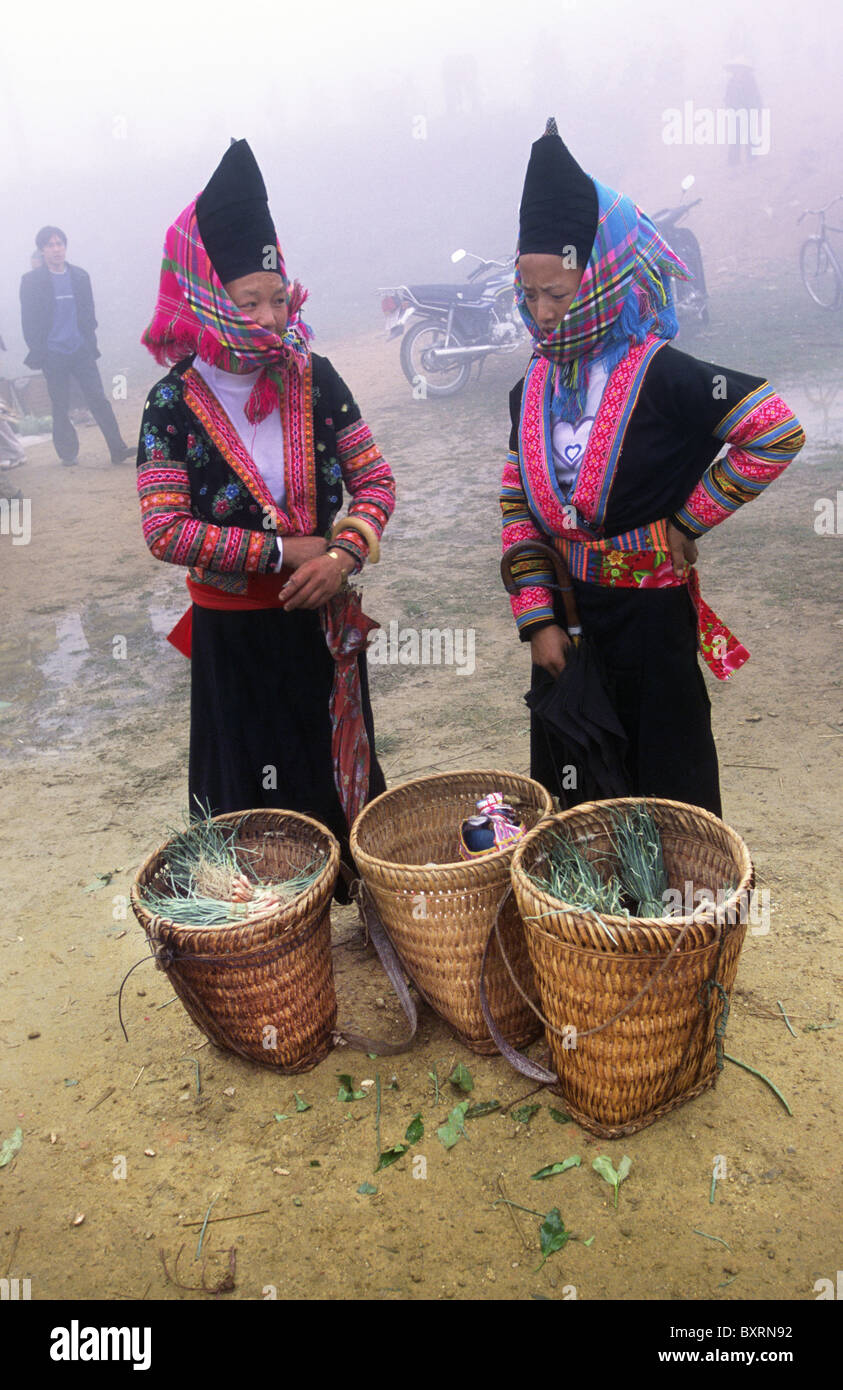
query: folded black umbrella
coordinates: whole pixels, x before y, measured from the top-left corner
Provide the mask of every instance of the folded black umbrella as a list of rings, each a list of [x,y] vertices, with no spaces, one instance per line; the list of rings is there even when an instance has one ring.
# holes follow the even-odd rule
[[[541,762],[554,770],[557,794],[567,803],[629,795],[630,789],[625,763],[627,738],[607,692],[600,659],[580,626],[570,576],[563,556],[542,543],[524,541],[507,549],[501,561],[503,583],[511,594],[519,591],[511,573],[511,561],[521,555],[540,553],[551,558],[559,582],[552,586],[562,593],[571,645],[567,650],[565,667],[555,680],[546,671],[538,675],[525,701],[540,723],[543,735],[544,750],[533,747],[533,764]],[[565,775],[564,769],[574,767],[574,779]],[[577,792],[573,798],[565,794],[569,789]]]

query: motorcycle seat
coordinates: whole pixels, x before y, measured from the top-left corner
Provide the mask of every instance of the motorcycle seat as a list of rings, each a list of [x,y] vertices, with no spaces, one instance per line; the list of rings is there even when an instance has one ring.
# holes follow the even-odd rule
[[[476,302],[483,298],[485,286],[481,284],[421,284],[408,287],[417,300],[424,304],[448,305],[454,302]]]

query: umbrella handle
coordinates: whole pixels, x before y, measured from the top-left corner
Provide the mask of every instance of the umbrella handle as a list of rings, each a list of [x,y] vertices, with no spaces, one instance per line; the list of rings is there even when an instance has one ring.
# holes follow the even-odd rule
[[[522,556],[540,554],[550,559],[557,577],[558,583],[554,586],[562,595],[568,633],[576,643],[582,633],[582,629],[576,604],[571,576],[564,556],[546,543],[528,540],[515,543],[505,551],[501,559],[501,577],[505,588],[510,594],[517,595],[519,591],[518,585],[512,575],[512,561]]]

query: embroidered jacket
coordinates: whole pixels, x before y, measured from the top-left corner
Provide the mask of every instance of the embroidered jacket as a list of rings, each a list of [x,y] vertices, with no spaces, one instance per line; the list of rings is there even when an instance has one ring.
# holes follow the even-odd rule
[[[503,518],[503,549],[524,540],[593,542],[619,536],[625,549],[649,550],[661,528],[648,529],[656,522],[670,520],[686,535],[697,538],[757,495],[779,475],[804,444],[804,433],[790,409],[765,381],[692,358],[653,335],[629,353],[610,375],[591,430],[570,504],[566,505],[557,483],[551,450],[550,374],[546,363],[536,358],[510,396],[511,434],[500,499]],[[513,565],[513,575],[520,587],[511,605],[522,640],[554,617],[548,562],[527,556]],[[730,446],[723,457],[717,457],[724,443]]]
[[[348,511],[369,523],[380,537],[394,507],[395,485],[390,468],[380,454],[350,392],[327,358],[313,354],[302,378],[291,375],[282,403],[286,497],[284,510],[266,508],[257,468],[209,387],[191,367],[192,357],[176,365],[150,392],[145,405],[139,445],[137,482],[145,541],[155,558],[190,567],[191,577],[230,590],[245,589],[247,575],[273,571],[278,558],[276,535],[327,535],[343,501],[343,484],[352,498]],[[335,542],[362,563],[369,547],[356,530],[341,531]]]

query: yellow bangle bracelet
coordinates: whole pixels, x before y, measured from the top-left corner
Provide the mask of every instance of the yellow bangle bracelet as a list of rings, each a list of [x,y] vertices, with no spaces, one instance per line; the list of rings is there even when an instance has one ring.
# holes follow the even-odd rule
[[[379,540],[376,532],[371,524],[355,516],[348,516],[343,518],[337,518],[332,527],[330,540],[335,540],[339,533],[349,529],[357,531],[369,547],[368,559],[371,564],[378,563],[380,556]]]

